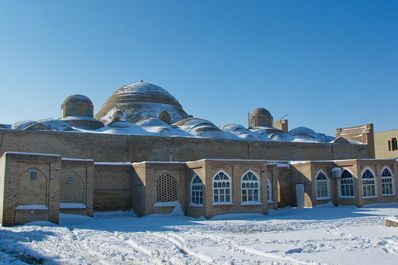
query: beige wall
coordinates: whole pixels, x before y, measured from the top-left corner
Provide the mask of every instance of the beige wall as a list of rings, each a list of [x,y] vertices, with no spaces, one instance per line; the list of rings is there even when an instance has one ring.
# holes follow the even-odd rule
[[[163,174],[167,174],[176,180],[177,201],[181,204],[182,209],[186,211],[186,200],[187,192],[186,188],[187,184],[187,168],[185,163],[179,163],[145,162],[133,164],[137,177],[144,186],[142,189],[144,188],[145,200],[140,202],[140,206],[135,206],[139,215],[147,215],[157,213],[170,213],[174,208],[174,206],[159,206],[157,203],[157,179]]]
[[[272,178],[273,196],[273,204],[269,205],[270,208],[282,208],[288,206],[290,206],[292,202],[291,183],[290,170],[290,166],[286,164],[285,166],[279,166],[276,164],[271,165],[267,166],[268,172],[268,178]]]
[[[297,163],[293,164],[291,173],[293,186],[297,183],[305,183],[305,207],[310,207],[321,204],[332,202],[336,205],[355,205],[359,207],[367,204],[378,203],[384,203],[397,202],[398,200],[397,190],[398,186],[398,180],[396,176],[397,165],[398,163],[394,160],[379,160],[366,159],[362,160],[345,160],[325,162],[323,161],[316,161]],[[354,198],[340,198],[340,179],[336,179],[332,177],[332,167],[338,167],[343,170],[347,170],[353,175],[354,181]],[[375,176],[376,198],[363,198],[362,183],[362,174],[366,169],[370,169]],[[315,179],[319,171],[324,172],[329,179],[329,195],[330,199],[320,200],[316,198],[316,183]],[[381,176],[382,170],[386,165],[392,172],[395,177],[394,186],[395,194],[386,196],[382,194]],[[293,190],[292,194],[296,192]]]
[[[392,131],[379,132],[375,133],[375,148],[376,158],[380,159],[387,158],[398,158],[398,150],[390,151],[388,147],[388,141],[392,141],[392,138],[397,138],[398,141],[398,130],[390,130]]]
[[[60,203],[81,203],[85,205],[87,209],[81,209],[61,208],[60,210],[63,212],[84,214],[92,216],[93,215],[94,189],[94,160],[87,160],[65,159],[63,157],[61,165],[60,188]]]
[[[29,221],[42,220],[47,220],[58,223],[59,217],[59,207],[60,189],[58,176],[60,175],[61,163],[61,157],[56,155],[25,154],[13,153],[4,153],[3,158],[5,162],[0,170],[4,171],[4,197],[2,207],[3,212],[1,222],[4,226],[8,226],[25,223]],[[27,210],[18,208],[28,205],[30,206],[37,205],[41,205],[48,208],[48,210],[31,209]],[[28,174],[29,170],[34,168],[37,172],[37,179],[31,179]]]
[[[208,160],[203,160],[187,163],[188,167],[192,168],[203,175],[198,175],[201,177],[205,187],[204,197],[203,214],[206,217],[211,217],[215,215],[234,213],[267,213],[268,207],[266,186],[267,176],[265,161],[241,160]],[[261,203],[257,205],[245,205],[241,203],[241,177],[250,170],[255,173],[260,179],[260,197]],[[213,203],[213,178],[219,171],[222,171],[229,175],[232,180],[232,191],[231,204],[227,205],[217,205]]]
[[[273,160],[308,160],[358,158],[367,158],[369,154],[367,145],[336,144],[324,143],[304,143],[240,141],[216,139],[190,138],[143,136],[107,135],[90,133],[35,131],[20,131],[2,130],[2,144],[0,148],[0,155],[6,151],[52,153],[59,154],[63,157],[84,158],[99,161],[124,162],[159,161],[170,161],[170,151],[173,151],[172,161],[192,161],[205,158],[210,159],[216,158],[221,159],[250,159]]]
[[[94,162],[94,192],[93,190],[94,209],[96,211],[130,210],[132,209],[132,192],[133,184],[132,186],[133,173],[131,164],[127,163],[102,163]]]

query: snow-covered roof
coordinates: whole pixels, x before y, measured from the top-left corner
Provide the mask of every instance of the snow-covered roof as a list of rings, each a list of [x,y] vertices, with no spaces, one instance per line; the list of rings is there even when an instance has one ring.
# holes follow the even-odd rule
[[[335,143],[336,139],[331,136],[316,132],[308,128],[303,127],[299,127],[284,133],[273,127],[257,127],[253,129],[249,129],[239,124],[229,124],[219,128],[211,122],[207,120],[198,118],[187,118],[179,121],[171,125],[157,118],[147,118],[134,123],[127,121],[116,120],[101,128],[89,130],[72,127],[62,120],[50,119],[45,119],[37,121],[24,121],[16,123],[10,129],[17,130],[27,130],[33,126],[37,125],[41,125],[40,130],[65,131],[69,131],[91,133],[120,134],[125,135],[142,135],[149,136],[207,138],[214,139],[244,140],[249,141],[269,141],[292,142],[332,143]],[[338,143],[356,144],[360,143],[350,140],[339,140]],[[81,118],[80,117],[69,117],[72,118]]]
[[[195,136],[203,138],[212,138],[235,139],[239,139],[238,137],[233,134],[227,132],[222,130],[215,125],[211,122],[207,120],[198,118],[187,118],[176,123],[173,125],[177,126],[183,130]]]
[[[110,122],[112,115],[115,111],[122,111],[126,120],[132,122],[136,122],[143,119],[152,118],[159,118],[160,113],[164,112],[168,113],[172,122],[176,122],[189,116],[183,109],[180,103],[166,90],[159,86],[146,82],[140,81],[122,87],[117,90],[109,97],[96,115],[96,118],[106,123]]]
[[[193,135],[175,126],[170,125],[159,119],[154,118],[150,118],[137,122],[136,124],[141,127],[145,130],[149,132],[158,134],[164,136],[170,136],[189,137],[193,137]]]

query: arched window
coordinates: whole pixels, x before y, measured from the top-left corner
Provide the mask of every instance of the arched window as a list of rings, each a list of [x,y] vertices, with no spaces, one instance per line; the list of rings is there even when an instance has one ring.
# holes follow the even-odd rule
[[[192,178],[191,185],[191,204],[194,205],[202,206],[203,204],[203,192],[204,186],[202,181],[198,175],[196,175]]]
[[[241,194],[242,198],[241,199],[243,204],[247,203],[249,204],[254,202],[256,203],[260,202],[259,189],[259,179],[253,172],[249,171],[242,177],[241,182]]]
[[[383,172],[382,170],[381,184],[382,182],[382,195],[394,195],[394,191],[393,178],[391,171],[387,168],[384,168]]]
[[[229,176],[223,172],[219,172],[218,174],[214,176],[213,181],[213,203],[216,204],[231,204],[231,180]]]
[[[329,199],[329,195],[328,180],[327,176],[322,172],[319,172],[316,177],[316,198],[320,200],[327,199]]]
[[[354,196],[354,179],[352,175],[349,171],[345,170],[344,170],[341,175],[340,185],[341,191],[341,193],[340,197],[345,198],[353,198]]]
[[[164,174],[163,174],[157,179],[156,184],[157,197],[157,202],[172,202],[177,201],[177,184],[176,179],[172,176],[166,173]]]
[[[374,197],[376,196],[375,185],[375,178],[372,172],[368,169],[366,169],[362,175],[362,188],[363,194],[361,195],[365,198]]]
[[[272,203],[273,201],[273,193],[272,184],[270,180],[268,178],[267,181],[267,201],[268,203]]]

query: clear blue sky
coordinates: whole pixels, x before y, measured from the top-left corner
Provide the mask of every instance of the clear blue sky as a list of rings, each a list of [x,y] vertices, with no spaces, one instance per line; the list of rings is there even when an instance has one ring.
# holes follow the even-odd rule
[[[212,121],[219,126],[231,122],[247,125],[247,113],[256,107],[266,107],[277,119],[288,113],[290,128],[304,126],[333,135],[336,128],[373,122],[377,131],[398,128],[398,1],[251,1],[247,0],[237,1],[173,1],[169,0],[149,1],[0,1],[0,123],[12,123],[22,120],[60,117],[60,104],[66,96],[77,93],[90,96],[97,111],[109,95],[122,85],[143,79],[163,87],[177,98],[189,114]]]

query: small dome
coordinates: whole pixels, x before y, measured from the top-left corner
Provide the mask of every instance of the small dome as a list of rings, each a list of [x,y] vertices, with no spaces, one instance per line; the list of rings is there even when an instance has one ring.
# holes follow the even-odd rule
[[[23,120],[25,121],[20,121],[13,124],[12,123],[11,129],[16,130],[23,130],[30,126],[38,124],[38,122],[37,121],[29,120]]]
[[[140,81],[122,87],[117,90],[109,97],[96,115],[97,119],[102,121],[107,124],[111,119],[113,112],[118,111],[122,111],[125,115],[127,121],[134,123],[140,120],[151,118],[159,118],[161,113],[167,113],[170,117],[170,124],[188,117],[187,113],[183,109],[179,102],[167,91],[161,87],[153,84],[142,81]]]
[[[177,126],[181,129],[195,136],[206,138],[211,138],[238,139],[236,136],[229,134],[226,133],[209,121],[203,119],[197,118],[189,118],[182,120],[175,123],[173,125]]]
[[[136,123],[138,125],[145,129],[147,131],[158,134],[158,135],[167,136],[193,137],[192,136],[192,135],[178,128],[168,124],[163,121],[159,119],[153,118],[148,118],[150,119],[142,120]]]
[[[11,126],[11,129],[16,130],[50,130],[50,128],[42,123],[37,121],[34,121],[28,120],[26,121],[21,121],[16,123]]]
[[[70,116],[74,116],[93,117],[93,113],[94,109],[93,104],[89,98],[83,95],[71,95],[64,100],[61,106],[62,112],[62,117],[64,118]]]
[[[63,105],[71,103],[84,103],[88,104],[93,105],[90,99],[86,96],[78,94],[74,95],[72,95],[67,97],[63,102]]]
[[[290,134],[295,135],[305,135],[312,136],[316,134],[317,133],[313,130],[309,128],[305,127],[299,127],[295,128],[289,131]]]
[[[270,112],[264,108],[257,108],[251,112],[250,115],[255,116],[261,115],[262,116],[272,116]]]
[[[249,140],[266,140],[267,138],[264,139],[260,137],[260,135],[256,132],[246,128],[243,126],[239,124],[229,124],[222,127],[222,130],[228,133],[230,133],[242,139]]]
[[[39,122],[47,127],[52,130],[57,131],[73,131],[73,128],[67,123],[63,121],[54,119],[44,119],[37,121]]]
[[[250,111],[248,125],[249,123],[249,128],[264,127],[273,127],[273,118],[270,112],[264,108],[256,108],[256,109],[251,112]]]

